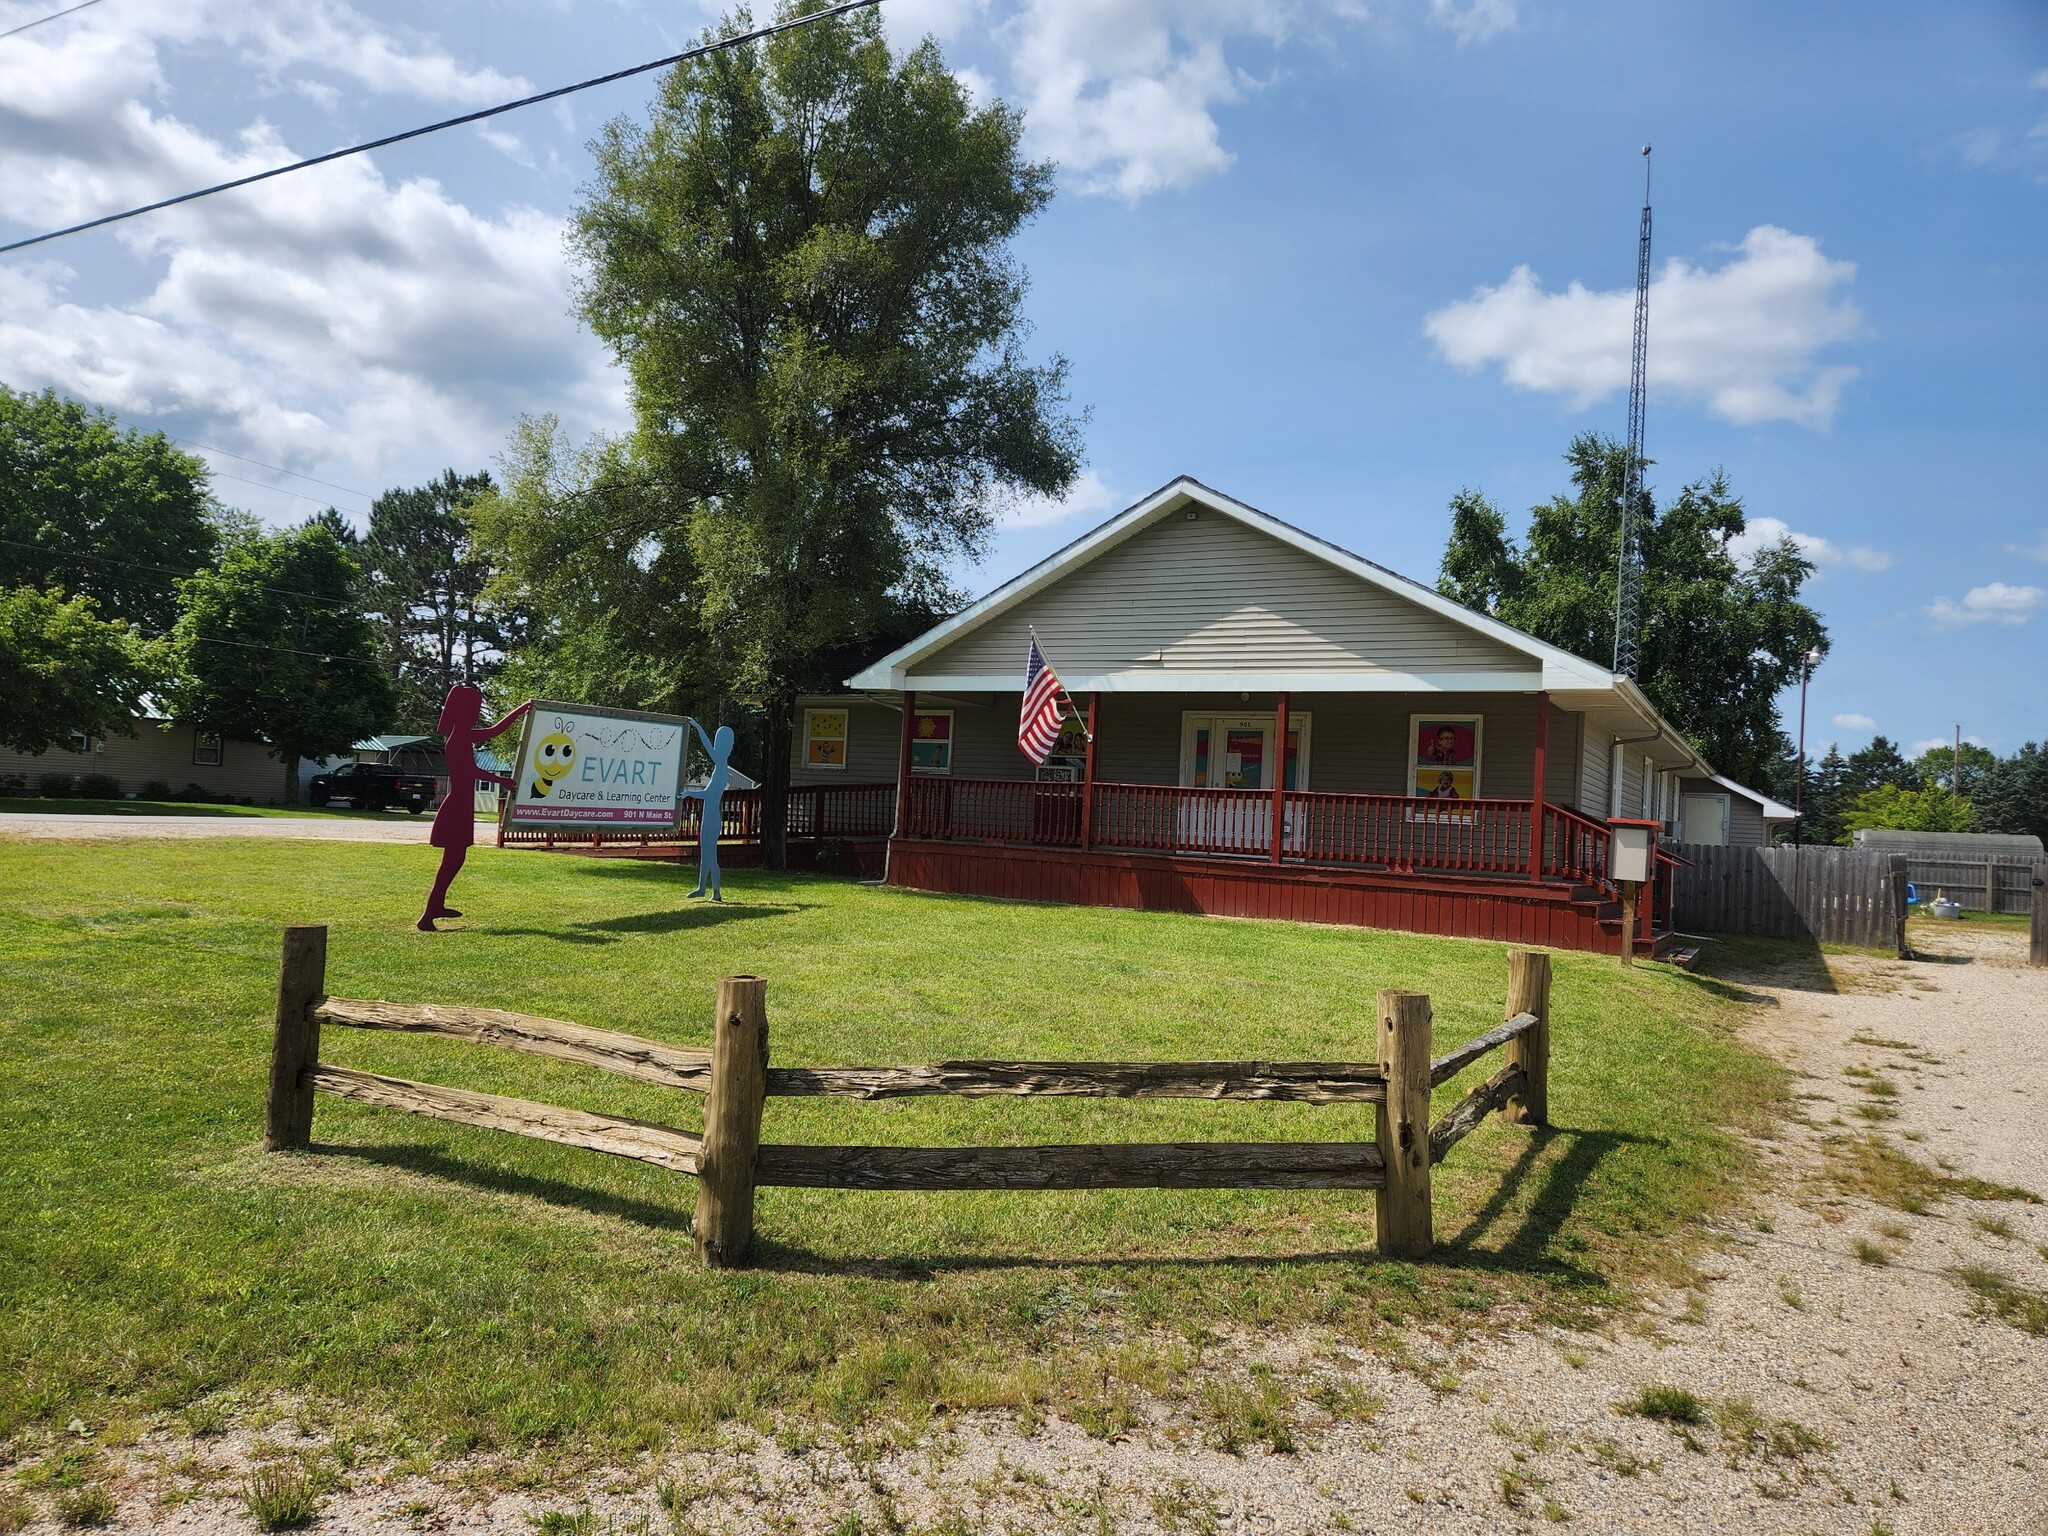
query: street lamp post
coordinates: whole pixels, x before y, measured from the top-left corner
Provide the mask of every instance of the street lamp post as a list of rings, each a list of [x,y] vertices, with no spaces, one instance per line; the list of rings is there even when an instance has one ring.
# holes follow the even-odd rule
[[[1805,744],[1807,687],[1811,671],[1823,658],[1818,648],[1807,651],[1801,658],[1798,760],[1795,788],[1795,846],[1803,846],[1803,790],[1807,763]]]

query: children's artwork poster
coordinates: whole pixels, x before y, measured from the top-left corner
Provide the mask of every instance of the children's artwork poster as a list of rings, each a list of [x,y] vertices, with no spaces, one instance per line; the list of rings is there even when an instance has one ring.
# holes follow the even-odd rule
[[[921,711],[913,713],[911,739],[911,766],[915,771],[936,772],[950,772],[951,756],[953,717],[952,711]]]
[[[679,784],[687,746],[685,718],[570,704],[535,702],[521,740],[507,816],[510,825],[669,826],[676,822]]]
[[[1479,795],[1479,765],[1482,718],[1478,716],[1415,716],[1411,718],[1411,793],[1418,798],[1446,801],[1470,801]]]
[[[841,709],[812,709],[806,711],[805,764],[813,768],[845,769],[848,734],[848,711]]]

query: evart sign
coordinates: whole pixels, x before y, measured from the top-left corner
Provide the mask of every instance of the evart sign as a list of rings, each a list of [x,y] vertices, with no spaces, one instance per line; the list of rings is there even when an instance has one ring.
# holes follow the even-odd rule
[[[536,701],[522,735],[507,820],[513,825],[672,826],[676,821],[678,791],[687,744],[684,718]]]

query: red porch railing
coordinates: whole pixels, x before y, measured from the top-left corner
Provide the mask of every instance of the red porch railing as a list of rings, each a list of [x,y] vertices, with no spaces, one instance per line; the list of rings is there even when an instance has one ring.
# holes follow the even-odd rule
[[[1287,849],[1310,862],[1377,865],[1398,871],[1421,870],[1523,876],[1530,874],[1530,834],[1533,806],[1528,801],[1483,799],[1448,802],[1398,796],[1300,792],[1287,794],[1288,813],[1295,819]]]
[[[1592,886],[1613,897],[1619,893],[1608,874],[1611,831],[1605,824],[1562,806],[1545,806],[1544,877]]]
[[[895,786],[885,783],[791,787],[789,794],[788,836],[798,839],[888,837],[894,828]],[[703,802],[691,798],[680,803],[676,822],[668,826],[625,829],[505,827],[502,841],[505,846],[650,846],[698,842]],[[720,842],[755,843],[760,837],[760,791],[730,789],[721,799]]]
[[[1531,870],[1536,804],[1522,800],[1433,801],[1401,796],[1290,791],[1281,796],[1280,856],[1287,863],[1555,880],[1613,890],[1606,877],[1609,828],[1556,805],[1542,807],[1545,830],[1543,870]],[[1090,846],[1107,850],[1270,858],[1275,798],[1269,790],[1190,789],[1185,787],[1097,782],[1093,787]],[[1068,847],[1082,847],[1083,787],[1077,784],[955,779],[915,777],[907,789],[905,837]]]

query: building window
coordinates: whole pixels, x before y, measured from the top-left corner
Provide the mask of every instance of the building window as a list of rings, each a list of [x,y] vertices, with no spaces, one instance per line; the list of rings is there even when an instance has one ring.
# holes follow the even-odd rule
[[[202,733],[194,735],[193,764],[200,766],[221,766],[223,759],[223,739],[219,733]]]
[[[911,766],[913,771],[928,773],[951,773],[954,714],[948,711],[915,711],[911,718]]]
[[[841,709],[806,709],[805,717],[803,762],[806,768],[833,770],[842,770],[846,767],[849,721],[849,711]]]
[[[1480,776],[1483,727],[1483,716],[1412,715],[1410,719],[1409,739],[1411,744],[1410,792],[1413,797],[1442,800],[1472,800],[1482,795]]]

